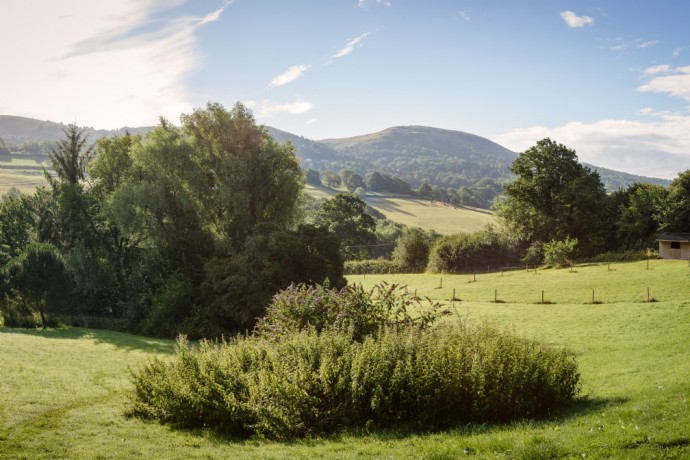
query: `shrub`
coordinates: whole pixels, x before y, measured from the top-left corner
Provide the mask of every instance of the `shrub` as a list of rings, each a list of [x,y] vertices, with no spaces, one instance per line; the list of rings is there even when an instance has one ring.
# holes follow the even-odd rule
[[[578,244],[578,240],[576,239],[567,238],[562,241],[553,240],[543,245],[544,255],[544,264],[549,267],[559,268],[571,266],[572,264],[571,258],[575,251],[575,249]]]
[[[434,273],[471,273],[478,269],[483,269],[489,266],[497,267],[514,264],[518,261],[517,252],[510,242],[506,241],[492,230],[467,234],[458,234],[445,236],[436,241],[430,250],[427,270]]]
[[[400,269],[394,261],[383,259],[371,259],[367,260],[351,260],[344,263],[344,275],[357,274],[387,274],[400,272]]]
[[[376,334],[387,328],[392,329],[408,328],[413,325],[424,329],[432,324],[440,313],[440,304],[428,301],[430,306],[423,306],[420,300],[407,293],[405,288],[394,284],[383,283],[368,291],[357,285],[349,285],[339,291],[322,286],[293,285],[275,295],[265,317],[258,321],[255,331],[258,335],[271,336],[280,336],[309,329],[319,332],[326,330],[336,331],[350,334],[353,340],[360,341],[367,336]],[[417,312],[418,316],[413,317],[411,312]]]
[[[461,422],[502,422],[524,417],[538,417],[570,404],[578,393],[579,377],[575,360],[563,351],[557,351],[486,326],[448,325],[429,329],[390,330],[365,337],[362,342],[352,341],[350,335],[336,331],[317,332],[308,330],[285,335],[279,341],[257,335],[219,342],[201,342],[198,348],[192,348],[184,338],[179,338],[176,355],[169,363],[156,358],[132,374],[135,389],[127,414],[156,419],[183,427],[207,427],[237,436],[256,434],[276,439],[288,439],[337,432],[348,428],[405,426],[429,429],[440,428]]]

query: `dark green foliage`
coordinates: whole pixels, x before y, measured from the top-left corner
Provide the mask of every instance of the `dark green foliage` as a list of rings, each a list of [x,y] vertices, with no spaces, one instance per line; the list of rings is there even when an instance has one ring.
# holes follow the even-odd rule
[[[518,252],[513,243],[504,239],[492,231],[486,231],[467,234],[458,234],[445,236],[437,240],[430,250],[429,259],[427,270],[436,273],[471,273],[477,271],[483,271],[489,268],[495,269],[519,263]]]
[[[565,352],[550,349],[485,326],[450,325],[431,329],[411,329],[400,332],[388,331],[353,342],[346,333],[304,331],[283,336],[280,341],[254,336],[219,343],[203,342],[195,350],[182,338],[178,343],[177,355],[170,363],[154,359],[133,374],[135,390],[127,413],[185,427],[204,427],[242,437],[254,434],[282,440],[333,433],[350,428],[408,427],[429,430],[464,422],[504,422],[521,418],[543,416],[571,404],[579,391],[579,376],[575,361]]]
[[[396,177],[377,172],[373,172],[368,174],[367,174],[364,180],[365,181],[366,189],[373,192],[383,192],[407,195],[412,194],[412,189],[408,183]]]
[[[336,234],[340,240],[341,248],[345,259],[364,259],[371,254],[371,246],[376,243],[375,229],[376,225],[375,219],[366,213],[366,203],[359,198],[351,194],[337,194],[335,197],[324,201],[315,216],[315,224],[324,228]]]
[[[568,237],[576,238],[581,242],[579,255],[590,255],[606,247],[609,215],[606,204],[606,193],[597,173],[580,164],[574,151],[549,139],[543,139],[520,155],[511,166],[511,172],[516,176],[515,180],[505,186],[506,200],[497,205],[497,215],[507,229],[519,239],[528,243],[539,241],[563,240]]]
[[[19,255],[7,264],[3,275],[6,293],[3,311],[12,309],[12,304],[22,303],[26,310],[39,314],[43,328],[49,325],[50,315],[60,312],[63,306],[68,299],[71,286],[71,281],[68,276],[64,262],[58,251],[53,245],[46,243],[31,243],[25,247]]]
[[[231,257],[214,259],[208,262],[205,267],[205,281],[202,286],[212,324],[220,327],[222,331],[241,331],[252,329],[257,319],[264,315],[274,293],[289,286],[293,282],[314,284],[326,281],[339,288],[345,285],[342,270],[342,261],[339,255],[337,241],[333,235],[311,226],[301,226],[296,232],[271,230],[264,228],[247,241],[244,251]]]
[[[30,196],[19,194],[14,196],[4,195],[0,200],[0,269],[11,259],[17,256],[31,240],[36,218]]]
[[[344,262],[344,275],[359,274],[379,274],[402,273],[395,261],[380,258],[378,259],[352,260]]]
[[[423,272],[428,265],[430,246],[441,236],[432,231],[425,231],[420,228],[406,228],[398,239],[392,255],[392,259],[402,273],[416,273]]]
[[[305,180],[307,184],[320,186],[323,184],[322,183],[319,172],[313,169],[308,169],[305,174]]]
[[[65,137],[57,141],[57,147],[52,149],[49,154],[53,169],[57,175],[57,182],[50,176],[53,186],[58,183],[76,185],[85,178],[86,167],[93,154],[93,147],[88,145],[88,136],[84,133],[84,129],[82,129],[71,123],[64,131]]]

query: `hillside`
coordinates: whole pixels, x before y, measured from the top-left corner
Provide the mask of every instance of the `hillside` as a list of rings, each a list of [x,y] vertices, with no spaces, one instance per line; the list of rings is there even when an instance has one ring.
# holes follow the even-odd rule
[[[369,134],[347,138],[315,141],[267,126],[268,133],[280,142],[291,141],[305,169],[332,170],[351,169],[362,176],[375,171],[399,177],[415,188],[424,183],[446,191],[435,198],[441,200],[488,208],[495,196],[501,193],[503,183],[511,179],[509,168],[517,154],[485,138],[464,132],[419,126],[400,126]],[[17,154],[33,154],[32,160],[39,164],[43,162],[39,156],[46,154],[52,143],[63,136],[64,124],[0,114],[0,147],[7,145],[6,149],[0,148],[0,172],[6,176],[11,168],[15,183],[34,182],[22,180],[16,164]],[[636,182],[647,182],[668,185],[670,181],[633,175],[589,165],[599,171],[603,183],[610,192]],[[151,127],[123,128],[116,130],[97,130],[87,127],[86,132],[92,141],[104,136],[122,135],[128,132],[138,134],[147,132]],[[2,180],[0,189],[10,181]],[[448,191],[455,195],[452,201]]]
[[[368,193],[362,198],[368,205],[385,215],[390,220],[410,226],[433,230],[441,234],[467,233],[484,230],[487,225],[495,222],[492,213],[486,210],[455,205],[408,196],[404,196],[381,193]],[[327,199],[338,193],[344,193],[344,190],[335,190],[325,187],[317,187],[308,185],[306,190],[308,194],[318,199]]]

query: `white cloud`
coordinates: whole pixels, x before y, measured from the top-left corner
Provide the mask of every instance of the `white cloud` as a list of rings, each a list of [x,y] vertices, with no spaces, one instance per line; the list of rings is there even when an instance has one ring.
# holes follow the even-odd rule
[[[468,22],[472,20],[471,19],[469,15],[465,12],[464,11],[460,11],[456,14],[456,18],[461,19]]]
[[[565,21],[568,26],[572,28],[577,28],[593,24],[594,20],[592,17],[586,16],[579,16],[571,11],[564,11],[560,13],[561,18]]]
[[[656,66],[646,68],[643,73],[645,75],[652,75],[662,73],[666,73],[670,71],[671,67],[668,65],[658,65]]]
[[[387,7],[391,7],[392,5],[391,1],[389,0],[376,0],[375,4],[378,4],[383,5]],[[362,9],[366,9],[367,8],[368,0],[358,0],[358,7]]]
[[[645,70],[645,75],[653,75],[656,73],[650,71],[650,69],[664,68],[666,75],[660,76],[656,76],[647,83],[638,87],[637,90],[643,92],[665,93],[674,96],[690,101],[690,66],[676,68],[671,71],[670,66],[657,66]]]
[[[263,102],[259,111],[260,115],[266,117],[270,117],[274,115],[283,113],[286,114],[296,115],[303,114],[310,111],[313,107],[312,103],[300,100],[296,100],[292,102],[281,104],[268,101]]]
[[[656,117],[652,122],[645,122],[622,120],[603,120],[593,123],[572,122],[560,127],[548,127],[538,126],[515,130],[493,137],[494,141],[516,152],[523,151],[532,146],[540,139],[548,137],[575,150],[581,161],[602,167],[641,175],[671,179],[675,178],[679,172],[690,169],[690,114],[654,113],[648,109],[643,109],[647,115]]]
[[[193,107],[183,80],[199,63],[196,52],[196,33],[200,27],[219,19],[229,2],[225,2],[213,12],[200,16],[178,15],[171,19],[161,20],[161,13],[172,14],[173,8],[182,4],[183,0],[160,1],[156,0],[97,2],[90,0],[5,0],[0,5],[0,15],[3,19],[3,26],[0,30],[0,56],[17,71],[0,73],[0,87],[5,89],[2,98],[6,113],[64,122],[74,121],[99,128],[111,128],[155,124],[160,114],[172,120]]]
[[[361,46],[366,38],[372,33],[367,32],[355,38],[351,39],[341,48],[334,54],[330,57],[329,64],[336,60],[352,53],[357,47]]]
[[[278,75],[271,80],[270,85],[272,87],[282,86],[292,82],[298,78],[307,70],[309,66],[305,65],[297,65],[289,67],[285,72]]]
[[[645,49],[656,45],[660,42],[657,40],[653,40],[649,41],[641,41],[635,45],[639,49]]]

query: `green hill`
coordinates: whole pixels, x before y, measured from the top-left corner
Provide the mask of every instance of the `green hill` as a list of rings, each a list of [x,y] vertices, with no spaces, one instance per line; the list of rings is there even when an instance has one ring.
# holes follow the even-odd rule
[[[380,132],[347,138],[315,141],[267,126],[270,134],[279,141],[291,141],[305,169],[313,168],[321,171],[351,169],[363,177],[372,172],[379,172],[398,177],[415,188],[425,183],[443,190],[449,190],[456,194],[455,202],[488,208],[494,197],[501,193],[503,182],[511,180],[509,169],[517,154],[485,138],[464,132],[419,126],[402,126],[389,128]],[[18,155],[31,154],[38,169],[45,160],[39,157],[46,154],[54,141],[63,137],[64,124],[0,114],[0,192],[15,184],[31,187],[35,182],[33,177],[23,178],[14,165]],[[668,185],[670,181],[633,175],[592,166],[599,171],[603,183],[610,192],[636,182],[647,182]],[[146,133],[151,127],[125,127],[115,130],[98,130],[87,127],[86,132],[92,141],[104,136]],[[451,201],[442,194],[436,198],[443,201]]]

